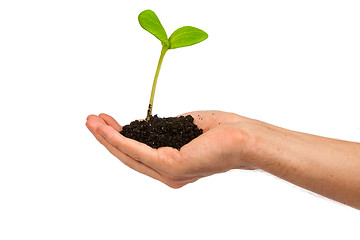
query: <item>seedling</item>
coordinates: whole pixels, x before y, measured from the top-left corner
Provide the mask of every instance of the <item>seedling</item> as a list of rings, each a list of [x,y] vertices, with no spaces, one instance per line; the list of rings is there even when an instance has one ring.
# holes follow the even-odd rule
[[[152,113],[152,109],[153,105],[155,92],[157,81],[162,63],[164,57],[166,53],[169,49],[174,49],[193,45],[205,40],[208,36],[208,34],[202,30],[194,27],[189,26],[185,26],[175,30],[168,39],[166,32],[156,14],[151,10],[145,10],[139,14],[138,19],[140,24],[142,28],[149,32],[161,41],[162,47],[161,52],[156,71],[153,83],[147,114],[146,121],[149,120]]]

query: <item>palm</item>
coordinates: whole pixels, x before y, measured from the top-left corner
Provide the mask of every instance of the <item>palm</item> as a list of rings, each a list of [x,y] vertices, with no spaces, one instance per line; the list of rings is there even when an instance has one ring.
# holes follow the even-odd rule
[[[119,133],[121,126],[111,117],[105,114],[101,114],[98,116],[92,115],[88,117],[87,126],[97,139],[101,143],[115,156],[120,159],[123,163],[137,171],[159,180],[172,187],[176,188],[197,180],[202,177],[225,171],[235,167],[235,162],[239,162],[233,152],[229,143],[235,141],[234,128],[233,124],[239,120],[237,115],[229,113],[214,111],[200,111],[188,113],[194,117],[194,123],[204,130],[203,134],[184,146],[179,151],[173,148],[165,147],[154,149],[146,145],[131,139],[126,138]]]

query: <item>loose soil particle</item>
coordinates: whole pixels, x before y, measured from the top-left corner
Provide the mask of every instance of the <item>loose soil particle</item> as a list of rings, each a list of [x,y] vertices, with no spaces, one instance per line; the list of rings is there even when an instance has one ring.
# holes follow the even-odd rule
[[[194,118],[190,115],[177,117],[160,118],[156,114],[155,116],[151,116],[149,121],[141,120],[143,121],[136,120],[132,122],[128,125],[125,125],[120,133],[126,137],[133,139],[146,144],[154,148],[164,147],[166,146],[175,148],[179,150],[182,146],[186,144],[203,133],[203,130],[198,128],[193,122]]]

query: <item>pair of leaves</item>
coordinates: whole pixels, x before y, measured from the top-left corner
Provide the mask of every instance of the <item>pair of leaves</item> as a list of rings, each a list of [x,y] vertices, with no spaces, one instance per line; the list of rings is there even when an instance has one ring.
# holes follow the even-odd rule
[[[170,38],[168,38],[166,32],[156,14],[151,10],[145,10],[139,14],[138,19],[141,26],[143,28],[149,32],[161,41],[162,45],[168,48],[168,49],[172,49],[189,46],[196,44],[208,38],[208,34],[202,30],[194,27],[188,26],[182,27],[178,29],[171,34]]]

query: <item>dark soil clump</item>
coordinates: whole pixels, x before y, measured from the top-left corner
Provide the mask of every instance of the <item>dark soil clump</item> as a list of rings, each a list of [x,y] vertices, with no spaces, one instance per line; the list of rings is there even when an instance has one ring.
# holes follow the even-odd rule
[[[132,122],[128,125],[125,125],[120,133],[126,137],[133,139],[146,144],[154,148],[164,147],[166,146],[175,148],[179,150],[182,146],[186,144],[203,133],[203,130],[199,128],[193,123],[194,119],[191,115],[176,117],[160,118],[156,114],[155,116],[151,116],[149,121],[142,120],[142,121],[137,120]]]

